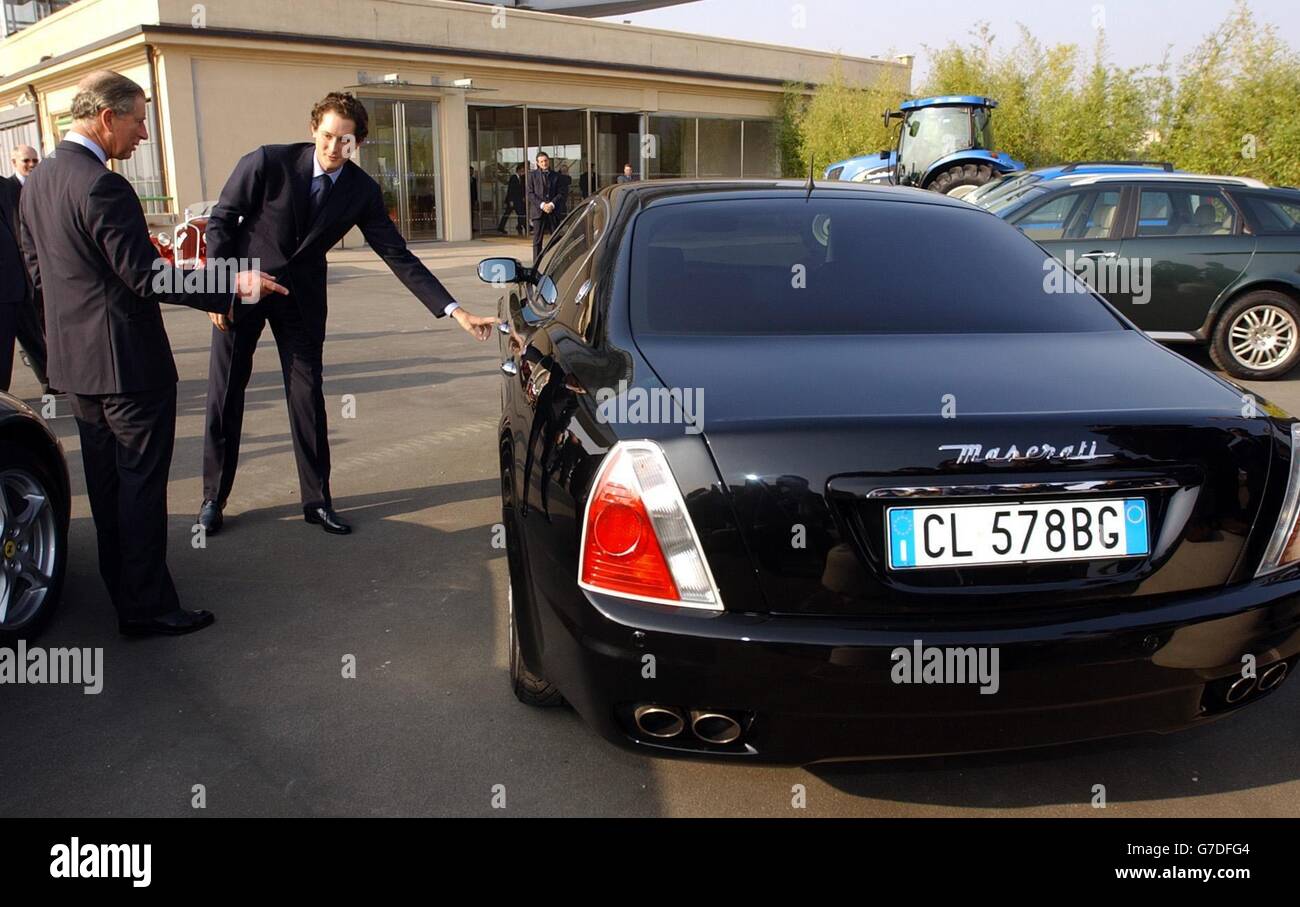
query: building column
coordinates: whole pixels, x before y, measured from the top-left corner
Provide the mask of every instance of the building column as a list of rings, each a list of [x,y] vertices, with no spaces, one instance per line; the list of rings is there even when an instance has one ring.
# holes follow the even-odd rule
[[[469,171],[470,165],[469,146],[468,107],[464,92],[449,92],[439,99],[439,158],[442,163],[443,198],[444,210],[442,214],[444,238],[449,241],[464,241],[472,239],[472,219],[470,207]],[[440,81],[460,76],[440,74]]]

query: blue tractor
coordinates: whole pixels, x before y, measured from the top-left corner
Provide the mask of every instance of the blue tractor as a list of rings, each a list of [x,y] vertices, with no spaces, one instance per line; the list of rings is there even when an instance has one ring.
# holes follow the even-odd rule
[[[887,127],[894,118],[903,120],[896,149],[839,161],[825,168],[824,179],[914,186],[947,194],[963,195],[1003,174],[1024,169],[1025,164],[993,149],[991,113],[998,103],[989,97],[954,95],[911,100],[901,103],[899,111],[886,111],[884,117]]]

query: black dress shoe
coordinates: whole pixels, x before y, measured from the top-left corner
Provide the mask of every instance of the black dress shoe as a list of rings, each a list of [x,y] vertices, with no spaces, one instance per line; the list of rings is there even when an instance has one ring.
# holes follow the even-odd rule
[[[197,518],[197,524],[202,527],[207,535],[212,535],[218,533],[222,527],[224,520],[221,506],[214,500],[204,500]]]
[[[326,533],[337,534],[348,534],[352,531],[350,525],[346,523],[329,507],[304,508],[304,518],[307,523],[321,525]]]
[[[174,611],[151,618],[137,619],[119,619],[119,631],[126,636],[181,635],[200,630],[214,623],[214,616],[210,611],[202,610],[191,611],[179,608]]]

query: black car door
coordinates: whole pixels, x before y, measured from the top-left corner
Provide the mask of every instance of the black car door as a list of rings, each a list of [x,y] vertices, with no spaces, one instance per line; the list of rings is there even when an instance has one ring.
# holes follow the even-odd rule
[[[1139,279],[1128,307],[1122,310],[1140,327],[1158,337],[1168,334],[1190,334],[1202,328],[1216,300],[1247,267],[1255,250],[1256,238],[1244,230],[1241,214],[1226,194],[1217,186],[1152,180],[1138,185],[1139,198],[1127,218],[1120,255]]]

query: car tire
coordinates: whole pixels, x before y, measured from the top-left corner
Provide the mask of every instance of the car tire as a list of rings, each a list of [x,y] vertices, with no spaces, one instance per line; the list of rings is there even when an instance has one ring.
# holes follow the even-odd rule
[[[508,632],[509,678],[512,691],[519,701],[531,706],[542,708],[557,707],[565,704],[565,700],[557,687],[528,669],[525,663],[518,637],[513,593],[516,577],[522,582],[525,575],[519,568],[521,561],[520,541],[514,522],[514,501],[511,459],[507,450],[502,450],[502,512],[507,554],[508,586],[507,598],[508,612]]]
[[[966,163],[954,165],[936,175],[927,186],[929,190],[944,194],[948,194],[959,187],[967,186],[974,187],[979,187],[990,181],[994,175],[992,167],[987,164]]]
[[[509,673],[512,690],[517,699],[527,705],[542,708],[557,707],[563,705],[565,701],[558,688],[527,668],[524,662],[518,639],[515,623],[515,614],[513,604],[513,586],[508,590],[509,666]]]
[[[1251,380],[1273,380],[1283,376],[1294,368],[1300,358],[1300,304],[1292,297],[1276,290],[1257,290],[1248,293],[1230,303],[1217,320],[1209,348],[1210,356],[1216,366],[1236,378]],[[1280,349],[1256,348],[1257,353],[1253,356],[1250,345],[1254,336],[1262,336],[1262,342],[1280,344]]]
[[[0,604],[5,616],[0,619],[0,643],[34,638],[49,619],[59,603],[65,574],[68,546],[67,502],[62,499],[61,486],[48,466],[28,447],[12,441],[0,441],[0,517]],[[31,522],[21,528],[16,524],[26,508],[18,502],[31,500],[34,495],[44,497],[44,503]],[[34,567],[47,579],[42,583],[33,582],[31,573],[23,567]]]

